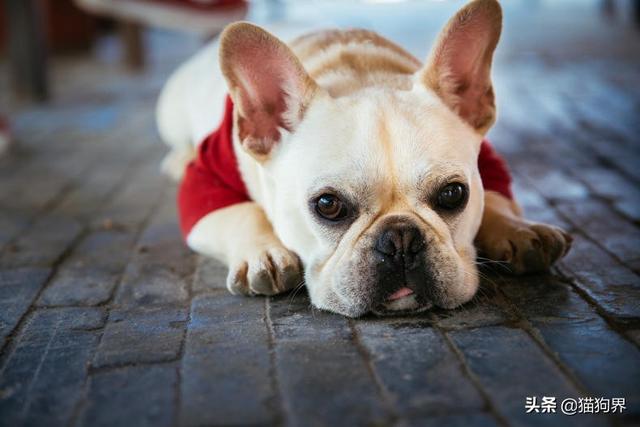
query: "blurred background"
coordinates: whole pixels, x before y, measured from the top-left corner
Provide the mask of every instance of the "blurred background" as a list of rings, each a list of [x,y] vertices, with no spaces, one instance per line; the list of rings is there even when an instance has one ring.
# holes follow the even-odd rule
[[[113,125],[122,111],[115,106],[119,103],[137,101],[151,104],[170,71],[233,20],[246,19],[261,24],[273,24],[371,28],[403,45],[420,58],[424,58],[434,37],[445,22],[464,2],[460,0],[364,0],[360,1],[316,0],[255,0],[247,3],[241,0],[5,0],[0,6],[0,120],[4,134],[11,128],[14,141],[21,138],[21,130],[30,116],[20,116],[21,112],[57,107],[47,119],[53,126],[76,125],[80,128]],[[639,44],[640,2],[635,0],[510,0],[504,2],[505,30],[497,55],[496,77],[505,73],[510,77],[524,73],[521,80],[542,67],[573,64],[574,84],[581,80],[580,73],[589,73],[599,67],[607,67],[611,76],[625,86],[637,71]],[[79,111],[74,111],[70,105],[78,101]],[[506,81],[496,78],[498,86]],[[499,103],[506,99],[498,96]]]
[[[3,76],[3,108],[15,107],[14,101],[54,99],[65,91],[58,83],[59,72],[79,61],[115,72],[125,71],[152,74],[187,57],[207,40],[215,36],[229,21],[244,19],[261,24],[285,23],[313,27],[328,25],[339,27],[360,27],[373,29],[405,46],[420,58],[425,56],[432,40],[444,23],[465,1],[459,0],[256,0],[248,2],[237,0],[5,0],[0,7],[0,47]],[[609,58],[637,54],[638,40],[633,35],[640,26],[640,2],[633,0],[510,0],[502,3],[506,14],[504,35],[497,58],[518,57],[572,61],[586,60],[591,56]]]
[[[319,0],[255,0],[248,3],[242,0],[4,0],[0,7],[0,112],[5,129],[9,122],[20,130],[21,118],[14,115],[36,102],[57,103],[81,95],[87,102],[107,93],[115,98],[131,100],[136,95],[150,101],[170,71],[233,20],[245,19],[261,24],[292,24],[304,26],[364,27],[375,30],[404,46],[420,58],[425,57],[431,42],[444,23],[464,2],[460,0],[363,0],[359,1]],[[616,67],[619,60],[633,63],[639,49],[640,2],[635,0],[510,0],[504,2],[505,30],[497,55],[497,73],[507,71],[500,66],[511,60],[534,68],[542,64],[608,62],[607,67]],[[89,122],[93,123],[105,113],[96,111]],[[620,67],[620,80],[631,70]]]

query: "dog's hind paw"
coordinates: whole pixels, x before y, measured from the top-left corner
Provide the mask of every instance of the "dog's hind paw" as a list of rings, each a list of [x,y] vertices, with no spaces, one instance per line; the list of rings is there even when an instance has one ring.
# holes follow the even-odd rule
[[[535,273],[545,271],[568,252],[571,246],[572,240],[571,236],[560,228],[550,225],[530,222],[520,218],[505,218],[492,233],[483,233],[482,237],[476,241],[480,254],[494,261],[501,262],[511,272],[517,274]]]
[[[247,295],[273,295],[290,290],[303,283],[303,275],[299,258],[292,252],[280,245],[273,245],[248,254],[243,260],[231,265],[227,279],[227,287],[231,293]]]

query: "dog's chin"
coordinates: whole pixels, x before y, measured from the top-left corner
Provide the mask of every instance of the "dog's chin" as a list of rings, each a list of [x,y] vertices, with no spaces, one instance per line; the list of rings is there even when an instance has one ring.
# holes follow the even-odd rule
[[[419,301],[415,294],[411,294],[404,297],[382,303],[372,309],[372,313],[379,316],[394,316],[419,313],[427,310],[435,306],[431,301]]]

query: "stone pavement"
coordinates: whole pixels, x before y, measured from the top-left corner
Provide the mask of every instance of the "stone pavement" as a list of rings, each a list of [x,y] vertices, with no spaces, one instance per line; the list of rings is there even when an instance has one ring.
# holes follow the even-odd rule
[[[560,225],[572,231],[576,241],[570,254],[551,274],[514,278],[486,265],[484,285],[476,300],[459,309],[398,318],[352,320],[312,309],[304,291],[273,298],[235,298],[224,290],[225,267],[190,253],[181,242],[176,223],[174,186],[157,172],[164,150],[153,129],[153,102],[168,72],[195,47],[192,41],[176,36],[155,33],[152,66],[144,75],[128,75],[112,58],[112,45],[104,45],[95,59],[56,59],[56,100],[48,106],[15,106],[10,115],[19,144],[10,156],[0,160],[0,426],[43,426],[358,425],[437,426],[640,425],[640,130],[640,34],[629,28],[612,29],[606,21],[595,21],[600,33],[585,44],[529,43],[535,31],[519,35],[517,25],[507,26],[505,40],[514,40],[502,51],[494,74],[502,113],[491,139],[509,160],[517,181],[516,194],[531,218]],[[563,398],[626,398],[624,413],[565,416],[559,413]],[[556,396],[557,414],[525,413],[525,398]],[[594,401],[586,399],[581,402],[586,411]]]

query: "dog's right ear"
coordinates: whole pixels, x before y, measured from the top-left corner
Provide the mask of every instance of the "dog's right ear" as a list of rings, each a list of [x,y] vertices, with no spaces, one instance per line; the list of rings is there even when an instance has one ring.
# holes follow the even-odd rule
[[[238,113],[238,131],[243,147],[255,158],[260,161],[267,159],[273,148],[280,142],[282,129],[292,131],[301,120],[306,109],[318,88],[293,52],[280,40],[260,27],[244,22],[229,25],[221,35],[220,48],[220,64]]]

